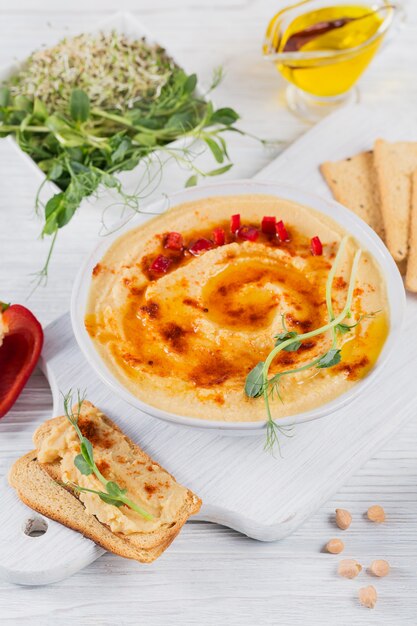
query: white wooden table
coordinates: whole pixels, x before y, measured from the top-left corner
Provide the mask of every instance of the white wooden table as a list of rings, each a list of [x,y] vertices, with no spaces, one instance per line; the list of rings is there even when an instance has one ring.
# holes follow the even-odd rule
[[[230,530],[207,523],[189,523],[169,551],[153,565],[147,567],[107,554],[73,578],[48,587],[23,588],[0,583],[0,624],[96,624],[102,626],[118,624],[164,625],[168,624],[265,625],[389,625],[396,626],[417,625],[417,421],[406,425],[343,489],[291,537],[278,543],[262,544],[245,538]],[[287,145],[307,129],[283,108],[282,85],[273,67],[264,63],[260,55],[260,45],[267,20],[277,8],[277,3],[265,0],[176,0],[118,0],[73,0],[69,2],[18,0],[0,4],[0,66],[23,57],[40,43],[52,43],[63,33],[87,28],[116,9],[131,10],[183,62],[208,81],[212,67],[223,64],[227,77],[214,96],[219,104],[234,106],[242,114],[242,128],[264,137],[281,139]],[[0,299],[24,303],[30,288],[29,273],[41,267],[48,244],[37,239],[39,224],[33,213],[33,199],[38,184],[8,143],[0,141]],[[72,282],[83,255],[91,248],[100,227],[97,211],[87,206],[62,233],[52,266],[48,286],[35,292],[28,304],[44,325],[68,309]],[[400,103],[406,100],[417,104],[417,5],[411,1],[407,25],[397,39],[377,59],[361,82],[362,100],[376,107],[382,102]],[[13,410],[0,423],[0,476],[6,473],[12,459],[27,450],[31,442],[21,428],[36,417],[50,417],[51,395],[42,373],[36,371]],[[375,558],[387,558],[393,567],[390,577],[375,581],[365,575],[351,582],[336,577],[337,558],[320,552],[327,539],[338,534],[330,518],[336,507],[349,508],[355,520],[343,537],[347,545],[345,557],[355,557],[365,566]],[[265,165],[279,150],[265,150],[248,139],[230,137],[231,154],[236,164],[227,177],[250,177]],[[358,587],[374,583],[381,596],[374,612],[359,606],[356,597]],[[389,521],[378,528],[364,521],[362,514],[373,503],[384,505]],[[174,178],[165,182],[163,190],[175,189]]]

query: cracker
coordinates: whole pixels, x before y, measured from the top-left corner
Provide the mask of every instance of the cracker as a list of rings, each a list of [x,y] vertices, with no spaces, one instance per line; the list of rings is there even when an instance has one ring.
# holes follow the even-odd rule
[[[411,186],[411,175],[417,168],[417,142],[402,142],[390,143],[378,138],[374,146],[374,160],[381,200],[381,205],[386,235],[386,244],[396,262],[406,259],[408,254],[408,243],[410,228]]]
[[[337,162],[326,162],[321,165],[321,172],[332,192],[335,199],[351,210],[368,224],[380,237],[384,239],[384,231],[377,180],[374,167],[373,151],[367,151]]]
[[[409,253],[407,267],[405,284],[407,289],[413,292],[417,292],[417,170],[415,170],[411,177],[411,214],[409,240]]]

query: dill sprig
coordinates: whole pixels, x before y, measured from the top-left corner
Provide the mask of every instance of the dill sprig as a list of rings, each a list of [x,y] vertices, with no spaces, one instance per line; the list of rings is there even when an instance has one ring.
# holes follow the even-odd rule
[[[117,507],[126,506],[138,513],[147,520],[152,520],[153,516],[126,496],[128,490],[120,488],[116,482],[107,480],[100,472],[95,462],[94,457],[93,447],[91,443],[87,438],[83,436],[78,423],[83,402],[85,398],[85,394],[81,394],[79,390],[77,392],[77,401],[74,409],[72,406],[73,402],[73,395],[71,389],[67,394],[63,396],[64,408],[65,416],[74,428],[80,441],[80,453],[74,459],[74,464],[81,474],[88,476],[94,474],[104,487],[105,491],[96,490],[80,486],[73,482],[63,483],[63,486],[68,486],[76,491],[92,493],[98,496],[103,502]]]
[[[323,326],[307,333],[299,334],[294,331],[289,331],[285,322],[285,316],[282,316],[283,331],[275,337],[276,341],[275,346],[268,355],[266,360],[258,363],[247,376],[245,384],[245,392],[247,396],[255,398],[263,396],[266,411],[267,421],[266,428],[267,432],[265,448],[272,451],[277,444],[279,448],[279,434],[286,434],[273,418],[269,401],[276,395],[282,401],[280,389],[280,384],[283,377],[299,373],[314,368],[322,369],[332,367],[341,361],[341,349],[337,347],[337,340],[338,336],[346,333],[359,324],[362,319],[375,315],[375,313],[368,314],[360,317],[356,324],[350,325],[344,323],[345,318],[350,317],[354,290],[359,261],[361,256],[361,250],[357,250],[353,260],[345,305],[340,313],[336,315],[333,308],[332,297],[332,287],[336,272],[348,240],[346,235],[342,240],[326,281],[326,304],[328,316],[328,322]],[[331,337],[331,346],[328,350],[311,361],[297,368],[280,372],[269,378],[269,369],[276,356],[282,351],[297,351],[304,341],[319,335],[329,333]]]

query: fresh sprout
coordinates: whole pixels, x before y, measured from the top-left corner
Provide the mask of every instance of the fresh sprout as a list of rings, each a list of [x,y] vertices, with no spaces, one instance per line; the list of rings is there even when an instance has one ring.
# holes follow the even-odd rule
[[[31,100],[38,99],[49,109],[66,114],[72,90],[76,88],[86,92],[93,106],[108,109],[130,109],[142,100],[156,99],[161,93],[162,88],[166,85],[176,67],[174,62],[160,46],[148,42],[144,39],[131,40],[122,34],[113,31],[109,33],[86,34],[64,39],[53,47],[36,51],[27,59],[22,68],[10,81],[10,89],[12,97],[23,97]]]
[[[88,476],[94,474],[104,487],[106,491],[101,491],[83,487],[73,482],[63,483],[63,486],[68,486],[75,491],[82,492],[92,493],[96,495],[105,503],[118,507],[125,505],[142,516],[145,520],[152,520],[153,516],[127,497],[127,489],[121,489],[116,482],[107,480],[99,470],[94,459],[94,453],[92,443],[83,435],[79,425],[79,419],[85,395],[77,391],[77,400],[75,408],[72,407],[73,399],[72,389],[63,398],[65,416],[74,428],[78,437],[80,444],[80,453],[74,458],[74,464],[81,474]]]
[[[45,265],[39,274],[39,282],[45,282],[58,231],[70,221],[84,199],[97,196],[104,191],[116,194],[122,207],[132,212],[139,211],[143,200],[159,185],[166,163],[171,160],[190,173],[185,186],[195,185],[200,178],[216,176],[227,172],[232,166],[223,134],[229,131],[246,134],[235,125],[240,116],[232,109],[227,107],[216,109],[208,96],[222,78],[222,70],[215,70],[211,86],[204,95],[198,94],[196,74],[188,75],[171,60],[162,48],[143,39],[131,40],[113,31],[112,34],[86,35],[65,39],[56,46],[33,53],[21,70],[0,89],[0,138],[13,134],[20,148],[29,155],[46,175],[46,181],[53,181],[60,190],[43,204],[41,197],[42,184],[36,196],[36,211],[43,214],[42,236],[50,236],[52,241]],[[134,169],[140,163],[146,172],[143,179],[132,194],[126,193],[118,176],[121,172]],[[203,170],[195,163],[197,142],[210,152],[216,164],[214,169]]]
[[[332,289],[334,278],[349,237],[345,236],[342,240],[326,282],[326,302],[328,321],[324,326],[303,334],[299,334],[294,331],[289,331],[286,325],[285,316],[282,316],[283,331],[275,337],[276,341],[275,346],[264,361],[258,363],[247,376],[245,384],[245,392],[247,396],[254,398],[263,397],[266,410],[267,424],[267,432],[265,448],[271,451],[279,444],[279,434],[285,434],[285,430],[273,419],[270,402],[276,395],[283,402],[280,385],[283,377],[299,373],[314,368],[323,369],[335,366],[341,361],[341,349],[337,347],[338,336],[349,332],[366,317],[371,317],[377,313],[368,314],[360,317],[356,324],[348,325],[343,321],[351,316],[351,309],[357,272],[362,250],[357,250],[353,259],[345,305],[339,314],[335,314],[332,301]],[[276,356],[282,351],[297,351],[305,340],[330,332],[331,340],[331,345],[328,350],[311,361],[297,368],[276,373],[273,377],[269,377],[269,369]]]

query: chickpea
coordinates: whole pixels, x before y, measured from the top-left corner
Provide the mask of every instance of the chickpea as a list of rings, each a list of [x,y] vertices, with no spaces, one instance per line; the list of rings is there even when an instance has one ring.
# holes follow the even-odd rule
[[[339,562],[338,570],[338,574],[346,578],[352,579],[356,577],[362,570],[362,566],[354,559],[345,559]]]
[[[377,523],[381,523],[385,521],[385,512],[383,508],[379,505],[373,505],[368,509],[367,514],[368,519],[373,522]]]
[[[352,521],[352,517],[349,511],[342,509],[336,509],[335,514],[335,518],[336,524],[340,529],[345,530],[349,527]]]
[[[375,588],[371,584],[370,586],[361,588],[359,590],[359,600],[362,606],[369,608],[374,608],[376,604],[377,598],[377,593]]]
[[[337,538],[333,538],[328,541],[326,545],[326,551],[332,554],[337,554],[341,553],[344,549],[344,545],[343,541]]]
[[[390,567],[389,563],[385,560],[374,560],[371,564],[369,570],[372,575],[379,577],[383,577],[388,575],[390,571]]]

